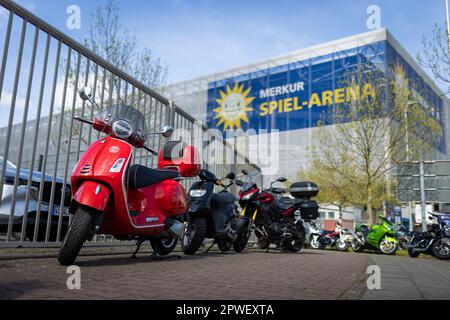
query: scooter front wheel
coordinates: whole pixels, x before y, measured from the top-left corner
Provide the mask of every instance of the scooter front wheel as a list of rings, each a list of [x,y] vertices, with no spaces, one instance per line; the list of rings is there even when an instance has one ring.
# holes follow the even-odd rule
[[[61,265],[68,266],[72,264],[76,259],[83,244],[87,239],[91,230],[93,221],[95,217],[95,213],[94,209],[80,205],[76,210],[73,221],[71,224],[64,240],[59,251],[58,260]]]
[[[186,227],[185,231],[182,237],[182,241],[181,246],[184,253],[188,255],[191,255],[198,251],[205,237],[206,231],[206,221],[201,218],[195,218],[190,220]]]

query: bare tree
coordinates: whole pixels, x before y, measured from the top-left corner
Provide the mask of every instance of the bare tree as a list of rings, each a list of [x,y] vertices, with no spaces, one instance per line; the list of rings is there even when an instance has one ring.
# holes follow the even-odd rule
[[[168,68],[159,57],[155,57],[150,48],[139,48],[137,39],[129,30],[123,27],[120,21],[119,10],[114,4],[113,0],[108,0],[104,6],[99,6],[89,21],[89,36],[82,41],[84,46],[106,60],[117,68],[129,74],[137,80],[152,89],[157,89],[166,84],[167,80]],[[94,64],[88,64],[88,60],[83,58],[79,62],[74,58],[71,62],[69,76],[70,85],[73,90],[86,84],[92,87],[96,95],[96,101],[105,106],[115,102],[126,102],[143,111],[145,103],[149,101],[144,93],[134,89],[131,94],[125,90],[128,85],[105,70],[101,70]],[[92,130],[83,130],[81,124],[77,122],[71,122],[72,113],[67,111],[64,115],[62,132],[63,142],[61,148],[65,148],[69,139],[80,139],[80,143],[84,146],[88,145],[92,137]],[[77,101],[75,114],[90,118],[96,111],[88,104]],[[57,137],[53,136],[52,142],[56,145]],[[60,117],[55,116],[53,121],[59,121]],[[75,82],[78,74],[78,83]],[[78,64],[80,64],[78,73]]]
[[[450,64],[449,41],[449,34],[445,31],[436,23],[432,32],[432,36],[428,39],[425,35],[422,40],[423,48],[422,53],[417,56],[419,63],[430,70],[436,79],[444,83],[450,83]]]

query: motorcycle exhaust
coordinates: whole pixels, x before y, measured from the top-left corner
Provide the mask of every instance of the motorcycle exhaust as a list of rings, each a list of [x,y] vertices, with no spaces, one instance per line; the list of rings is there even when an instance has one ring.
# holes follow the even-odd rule
[[[173,236],[178,237],[176,238],[181,237],[184,226],[185,225],[181,222],[176,220],[172,220],[171,223],[171,224],[168,228],[169,233]]]

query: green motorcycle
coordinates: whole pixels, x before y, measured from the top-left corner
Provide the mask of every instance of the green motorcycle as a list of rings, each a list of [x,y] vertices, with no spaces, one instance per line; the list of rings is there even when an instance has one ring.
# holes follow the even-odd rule
[[[381,224],[372,225],[370,230],[366,224],[358,224],[355,229],[354,238],[352,242],[352,247],[353,251],[358,252],[362,252],[366,249],[380,251],[384,254],[391,255],[395,254],[398,247],[398,242],[395,236],[394,226],[383,216],[379,216],[382,222]]]

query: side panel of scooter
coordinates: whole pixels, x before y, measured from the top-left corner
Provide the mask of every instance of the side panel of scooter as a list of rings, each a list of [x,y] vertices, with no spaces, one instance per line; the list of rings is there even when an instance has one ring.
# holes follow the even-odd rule
[[[173,180],[165,180],[157,184],[151,185],[147,187],[135,190],[129,190],[128,195],[128,206],[133,224],[140,227],[157,226],[163,224],[167,217],[180,215],[185,213],[188,208],[188,202],[185,191],[182,185]]]

